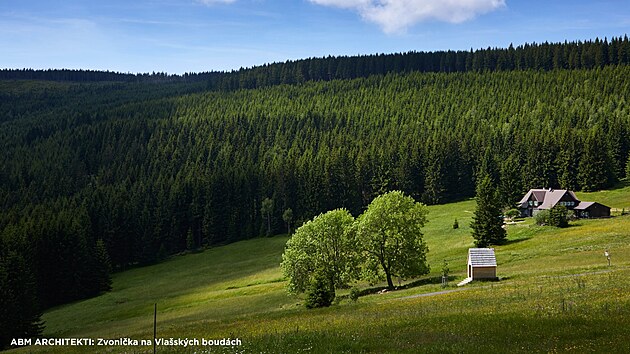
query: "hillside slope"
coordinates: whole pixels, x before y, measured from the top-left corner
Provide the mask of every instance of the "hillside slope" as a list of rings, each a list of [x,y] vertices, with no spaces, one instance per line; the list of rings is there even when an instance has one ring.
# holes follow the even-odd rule
[[[294,352],[303,351],[326,352],[420,352],[429,351],[462,352],[601,351],[618,352],[630,349],[625,337],[630,325],[630,216],[596,220],[582,220],[565,229],[538,227],[531,224],[531,220],[508,228],[508,244],[497,247],[500,282],[475,284],[465,288],[448,287],[455,292],[422,297],[412,296],[442,290],[438,284],[429,284],[379,295],[363,296],[355,303],[344,300],[328,309],[307,310],[300,306],[300,299],[288,296],[278,267],[286,238],[281,236],[244,241],[194,254],[174,257],[160,264],[115,274],[113,291],[96,298],[52,309],[43,316],[47,323],[46,335],[54,337],[131,338],[152,338],[152,304],[158,302],[158,333],[160,337],[241,338],[243,347],[221,349],[227,352]],[[446,259],[458,279],[464,278],[466,249],[472,245],[468,224],[475,206],[473,200],[430,207],[429,221],[425,231],[433,277],[439,274],[442,260]],[[630,185],[613,190],[588,194],[588,199],[607,203],[614,208],[630,208]],[[17,351],[84,352],[86,347],[29,347]],[[160,352],[189,352],[191,348],[159,347]],[[611,250],[613,266],[609,268],[603,255],[605,247]],[[102,351],[129,350],[122,347],[101,347]],[[151,352],[151,347],[135,347],[136,352]],[[453,218],[459,219],[460,229],[452,230]]]

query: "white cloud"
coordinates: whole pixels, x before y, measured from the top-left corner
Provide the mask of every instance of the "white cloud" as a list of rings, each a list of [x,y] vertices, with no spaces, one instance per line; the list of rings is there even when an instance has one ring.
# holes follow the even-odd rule
[[[358,12],[365,20],[376,23],[387,33],[403,32],[409,27],[416,23],[431,19],[453,23],[460,23],[471,19],[478,15],[492,11],[505,6],[505,0],[308,0],[316,4],[354,10]]]
[[[223,4],[228,4],[233,3],[237,0],[196,0],[199,2],[206,5]]]

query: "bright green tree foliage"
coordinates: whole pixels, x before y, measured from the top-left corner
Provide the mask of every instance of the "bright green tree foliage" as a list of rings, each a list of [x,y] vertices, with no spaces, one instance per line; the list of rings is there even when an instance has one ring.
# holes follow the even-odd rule
[[[288,242],[282,258],[281,268],[288,279],[288,289],[290,293],[300,293],[305,291],[317,281],[322,282],[322,277],[335,289],[346,284],[356,278],[358,261],[355,238],[351,226],[355,220],[346,209],[337,209],[320,215],[298,228]]]
[[[364,267],[365,275],[370,279],[387,280],[389,289],[394,287],[392,277],[409,278],[429,273],[429,267],[426,261],[426,255],[428,248],[423,240],[421,229],[427,221],[426,216],[428,211],[425,206],[399,191],[393,191],[377,197],[370,203],[367,210],[356,220],[357,245],[363,253],[365,261]]]

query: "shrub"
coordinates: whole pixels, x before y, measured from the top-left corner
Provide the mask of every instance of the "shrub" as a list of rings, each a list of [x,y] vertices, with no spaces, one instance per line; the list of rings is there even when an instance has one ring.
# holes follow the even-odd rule
[[[505,216],[509,219],[512,220],[520,216],[521,214],[519,210],[515,209],[511,209],[505,212]]]
[[[548,210],[540,210],[539,212],[535,214],[534,218],[537,225],[548,225],[549,223],[549,217],[550,211]]]
[[[448,278],[450,271],[447,261],[444,258],[442,268],[442,286],[443,288],[447,286],[448,284]]]
[[[548,210],[540,210],[534,217],[537,225],[545,225],[558,227],[563,228],[568,226],[568,221],[570,217],[570,212],[563,206],[557,205],[552,208]]]
[[[332,304],[335,297],[335,293],[334,288],[329,280],[325,276],[321,274],[316,274],[308,290],[305,305],[308,309],[324,307],[328,307]]]
[[[549,225],[562,228],[569,226],[568,225],[567,215],[568,211],[566,207],[561,205],[557,205],[550,209],[549,216]]]
[[[360,295],[360,290],[356,287],[352,287],[349,294],[349,298],[354,302],[356,302],[358,299]]]

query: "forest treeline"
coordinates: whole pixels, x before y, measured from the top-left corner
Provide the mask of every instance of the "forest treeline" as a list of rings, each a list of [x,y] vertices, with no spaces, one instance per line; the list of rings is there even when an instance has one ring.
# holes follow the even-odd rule
[[[444,73],[392,73],[355,79],[312,82],[296,85],[279,85],[247,90],[200,92],[206,83],[92,83],[0,81],[0,223],[0,295],[2,302],[0,318],[1,333],[15,333],[16,323],[29,322],[22,332],[37,331],[39,310],[107,291],[109,271],[153,262],[186,249],[223,244],[286,230],[282,215],[290,208],[296,225],[324,211],[345,207],[354,215],[360,214],[376,195],[395,189],[431,205],[471,197],[480,171],[491,176],[506,207],[515,203],[529,187],[548,187],[587,190],[607,189],[623,177],[630,152],[629,65],[609,65],[587,69],[484,71]],[[261,211],[262,201],[272,200],[268,214]]]
[[[422,52],[413,51],[404,53],[349,56],[331,56],[320,58],[312,58],[268,64],[226,72],[213,71],[200,73],[170,74],[159,72],[134,74],[105,71],[57,69],[42,70],[26,69],[0,69],[0,80],[39,80],[85,82],[113,81],[128,82],[205,82],[208,90],[225,90],[250,89],[285,84],[298,84],[311,81],[327,81],[341,79],[352,79],[392,73],[431,72],[501,71],[518,70],[590,69],[609,65],[630,64],[630,42],[626,34],[622,37],[558,43],[535,43],[516,46],[511,45],[507,48],[489,48],[473,50]]]
[[[116,72],[112,71],[60,69],[6,69],[0,69],[0,80],[32,80],[45,81],[68,82],[126,82],[130,83],[135,82],[197,82],[202,81],[207,82],[217,80],[214,78],[228,73],[218,71],[210,72],[175,74],[169,74],[164,72],[138,73],[137,74]]]

